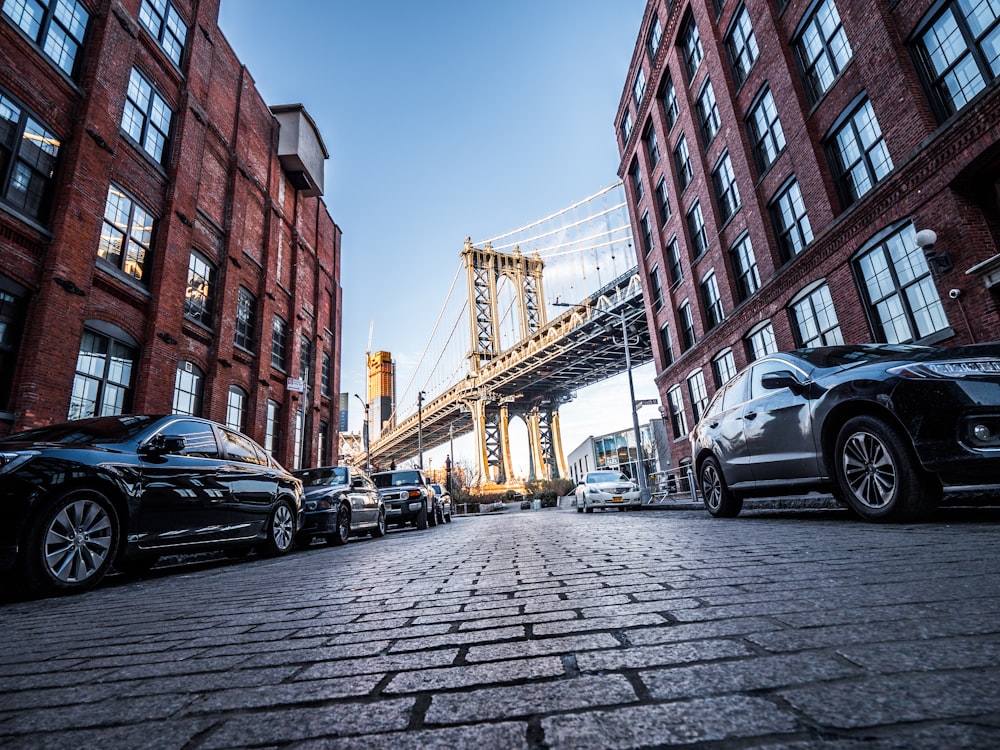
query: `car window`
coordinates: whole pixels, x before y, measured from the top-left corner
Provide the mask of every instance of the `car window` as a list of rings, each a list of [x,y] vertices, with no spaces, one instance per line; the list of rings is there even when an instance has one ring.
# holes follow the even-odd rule
[[[339,486],[348,484],[348,469],[343,467],[330,467],[295,471],[293,474],[303,482],[304,486]]]
[[[167,425],[159,434],[184,437],[185,446],[181,454],[189,456],[208,458],[219,458],[219,452],[215,434],[210,424],[192,420],[178,420]]]
[[[624,474],[614,471],[600,471],[596,472],[589,472],[586,476],[585,482],[590,483],[628,481]]]
[[[266,464],[266,460],[262,460],[264,457],[258,453],[252,441],[238,433],[222,428],[222,432],[224,440],[225,452],[228,458],[244,463],[257,464]]]
[[[734,378],[727,387],[724,396],[724,402],[721,409],[728,410],[741,403],[743,403],[747,400],[747,388],[749,381],[749,371],[745,370]]]

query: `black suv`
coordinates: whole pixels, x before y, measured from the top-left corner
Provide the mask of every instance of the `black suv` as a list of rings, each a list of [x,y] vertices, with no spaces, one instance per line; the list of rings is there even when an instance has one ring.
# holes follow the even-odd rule
[[[420,469],[406,469],[373,473],[371,477],[386,508],[386,520],[390,524],[402,527],[409,523],[413,524],[417,529],[425,529],[429,526],[436,526],[441,513],[438,499],[430,481]]]

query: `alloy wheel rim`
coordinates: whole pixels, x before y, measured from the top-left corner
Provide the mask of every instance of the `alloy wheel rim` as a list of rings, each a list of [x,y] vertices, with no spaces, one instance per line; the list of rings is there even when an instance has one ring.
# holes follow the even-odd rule
[[[275,544],[280,550],[286,550],[291,546],[293,535],[293,521],[291,512],[285,504],[282,504],[276,509],[273,524],[273,532]]]
[[[845,443],[842,460],[845,479],[851,492],[857,500],[867,507],[873,509],[882,509],[891,502],[897,488],[897,479],[896,468],[884,443],[875,435],[869,432],[858,432],[851,435]]]
[[[112,526],[110,516],[104,508],[91,500],[80,499],[66,505],[52,520],[45,535],[44,552],[46,567],[55,578],[65,583],[80,583],[94,576],[107,561],[112,545]]]
[[[707,464],[703,470],[703,493],[704,491],[709,508],[716,509],[721,505],[721,481],[713,465]]]
[[[349,525],[350,527],[349,515],[345,507],[341,506],[338,512],[338,532],[342,540],[347,540],[349,533]]]

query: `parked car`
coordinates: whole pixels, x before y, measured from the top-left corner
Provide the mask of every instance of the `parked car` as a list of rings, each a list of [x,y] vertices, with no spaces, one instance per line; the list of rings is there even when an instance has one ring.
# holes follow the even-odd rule
[[[308,546],[315,537],[323,537],[330,545],[344,545],[352,535],[370,534],[374,538],[384,537],[386,530],[386,508],[374,484],[359,469],[349,466],[331,466],[292,471],[293,476],[302,481],[304,489],[304,523],[295,540],[301,546]]]
[[[0,439],[0,571],[13,571],[12,583],[27,590],[50,593],[71,593],[95,586],[113,566],[127,573],[150,567],[160,555],[222,549],[238,555],[255,547],[267,555],[288,553],[302,520],[302,485],[251,439],[214,422],[193,417],[136,415],[84,419],[14,434]]]
[[[637,484],[619,471],[606,469],[587,472],[575,490],[577,513],[585,512],[592,513],[595,508],[617,508],[624,511],[627,507],[639,507],[641,503],[641,495]]]
[[[1000,476],[1000,343],[952,348],[880,344],[870,344],[804,349],[771,355],[755,361],[717,392],[691,434],[692,456],[706,507],[713,516],[732,517],[740,513],[744,496],[787,493],[813,489],[832,492],[862,518],[871,521],[902,521],[927,517],[941,501],[943,485],[993,485]]]
[[[371,477],[386,507],[387,519],[390,524],[402,527],[409,523],[419,529],[425,529],[429,526],[436,526],[438,517],[438,501],[431,482],[421,469],[406,469],[373,473]]]
[[[439,511],[438,521],[450,523],[452,520],[453,506],[450,494],[443,486],[438,483],[432,483],[432,486],[438,499]]]

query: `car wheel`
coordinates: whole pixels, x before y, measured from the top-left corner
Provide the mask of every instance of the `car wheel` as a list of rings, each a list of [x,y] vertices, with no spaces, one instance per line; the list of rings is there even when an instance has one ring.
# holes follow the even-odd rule
[[[897,430],[881,419],[871,416],[858,416],[847,421],[840,432],[836,444],[835,463],[838,483],[850,508],[858,515],[867,521],[910,521],[924,519],[933,512],[940,500],[942,492],[940,482],[920,468],[907,441]]]
[[[446,523],[451,523],[452,521],[452,514],[450,510],[445,516],[444,518]]]
[[[293,545],[295,528],[295,514],[287,502],[283,501],[277,505],[268,521],[267,528],[267,537],[261,548],[261,553],[266,556],[277,556],[287,553]]]
[[[593,513],[594,511],[594,507],[590,505],[587,505],[585,501],[584,506],[584,511],[587,513]]]
[[[23,559],[21,580],[28,589],[60,594],[85,590],[96,585],[111,567],[120,543],[120,526],[117,512],[109,499],[98,490],[81,488],[66,492],[48,504],[29,526]]]
[[[350,534],[350,509],[346,504],[342,503],[338,507],[336,519],[336,528],[334,533],[326,537],[328,543],[335,546],[342,546],[348,542]]]
[[[729,489],[717,460],[714,456],[707,456],[701,466],[700,477],[701,490],[705,507],[712,516],[722,518],[734,518],[741,512],[743,503],[742,498],[736,495]]]
[[[428,520],[428,525],[432,527],[436,526],[438,522],[438,510],[432,506],[427,516]]]
[[[436,516],[437,516],[437,524],[445,524],[445,519],[443,509],[438,508]]]
[[[416,529],[423,530],[428,527],[428,515],[426,505],[423,505],[418,513],[415,523]]]
[[[379,511],[375,527],[371,529],[370,534],[372,538],[380,538],[385,536],[386,532],[386,518],[384,509]]]
[[[578,513],[583,513],[584,511],[584,501],[580,498],[577,499],[576,509]]]

